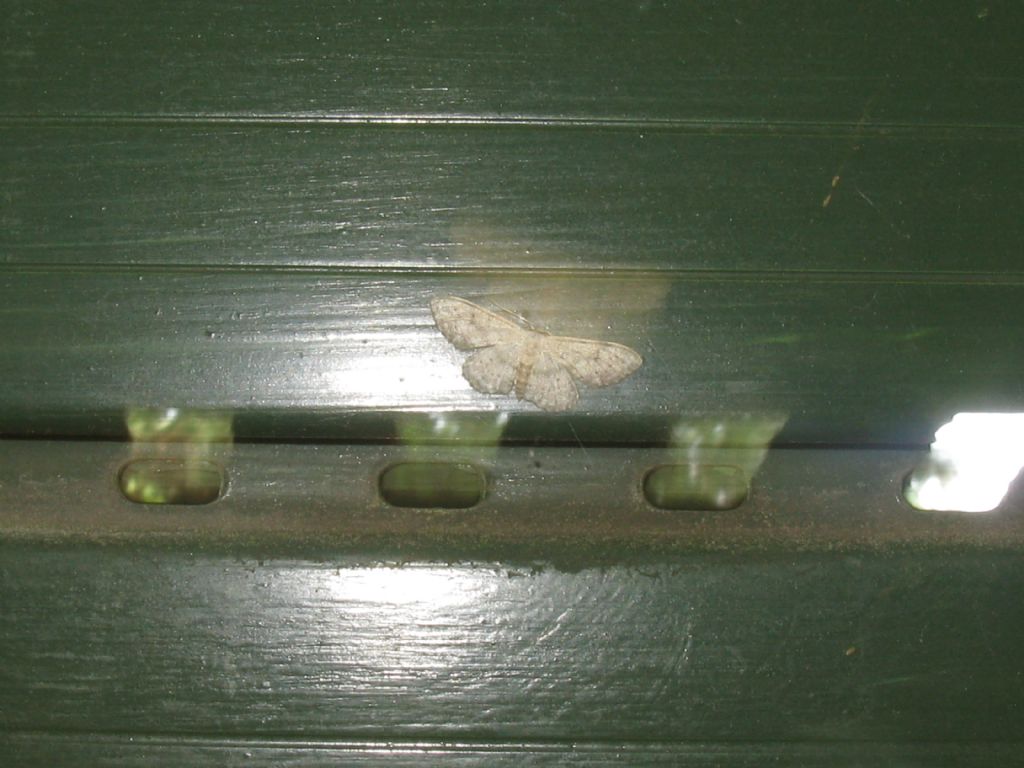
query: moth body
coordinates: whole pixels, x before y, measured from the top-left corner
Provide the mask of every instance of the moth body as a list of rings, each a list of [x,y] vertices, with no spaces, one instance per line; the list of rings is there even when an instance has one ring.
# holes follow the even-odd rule
[[[592,387],[604,387],[621,381],[640,367],[643,361],[640,355],[630,348],[617,343],[560,336],[520,324],[458,297],[433,299],[431,310],[438,328],[457,349],[472,351],[462,366],[463,377],[478,391],[487,394],[514,394],[519,399],[531,402],[548,411],[564,411],[574,407],[579,397],[576,381]]]
[[[520,350],[520,355],[515,369],[514,388],[515,396],[520,400],[525,399],[528,385],[537,359],[538,345],[536,342],[526,342]]]

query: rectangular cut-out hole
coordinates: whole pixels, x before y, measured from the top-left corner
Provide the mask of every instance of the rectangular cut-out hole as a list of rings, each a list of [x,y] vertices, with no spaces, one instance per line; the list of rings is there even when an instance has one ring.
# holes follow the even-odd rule
[[[962,512],[976,513],[997,510],[1024,465],[1024,413],[961,412],[937,430],[928,456],[918,464],[904,480],[903,497],[915,509],[926,511]]]
[[[736,508],[746,499],[749,489],[748,481],[739,467],[724,465],[678,464],[661,466],[650,471],[643,480],[643,492],[646,499],[651,505],[661,509],[678,510],[726,510]]]
[[[483,499],[486,493],[486,477],[482,471],[468,464],[433,462],[408,462],[391,466],[382,472],[379,479],[380,494],[386,503],[399,507],[457,509],[473,507]]]
[[[224,484],[224,473],[219,467],[209,462],[183,459],[141,459],[133,461],[124,466],[119,475],[119,486],[125,498],[135,503],[147,504],[200,505],[212,503],[220,497]]]

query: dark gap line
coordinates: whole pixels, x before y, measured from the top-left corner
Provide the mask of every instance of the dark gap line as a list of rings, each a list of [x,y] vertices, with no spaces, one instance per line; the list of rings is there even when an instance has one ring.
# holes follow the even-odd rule
[[[55,262],[33,263],[7,261],[0,265],[0,274],[94,274],[98,272],[133,274],[286,274],[351,278],[392,277],[398,275],[413,275],[425,277],[478,276],[493,278],[539,279],[560,277],[633,280],[651,280],[664,279],[717,282],[879,283],[891,284],[959,284],[1024,285],[1024,272],[923,272],[868,270],[781,270],[667,268],[663,269],[616,267],[535,267],[433,266],[265,265],[258,264],[216,265],[160,263],[156,264],[123,264],[108,262]]]
[[[433,440],[411,441],[395,438],[260,437],[249,436],[229,441],[203,443],[211,446],[230,445],[331,446],[464,448],[514,448],[519,449],[580,448],[581,441],[566,439],[549,440],[529,439],[500,439],[496,441],[472,440]],[[711,450],[828,451],[927,451],[930,445],[917,443],[844,443],[836,441],[814,442],[774,442],[762,445],[727,443],[702,448]],[[42,442],[69,443],[116,443],[148,445],[156,444],[181,445],[195,444],[188,441],[134,441],[126,435],[43,434],[0,434],[0,441],[33,443]],[[689,448],[689,444],[676,444],[663,440],[622,441],[581,442],[588,450],[666,450]]]
[[[917,740],[909,744],[882,740],[739,739],[727,741],[687,740],[667,740],[655,738],[571,739],[565,737],[493,738],[476,738],[467,734],[452,734],[441,728],[440,733],[426,734],[419,738],[395,738],[379,739],[309,734],[276,733],[263,731],[228,735],[176,730],[152,732],[109,729],[69,728],[19,728],[3,730],[1,737],[41,737],[109,743],[122,740],[129,746],[171,746],[196,745],[266,749],[303,747],[328,750],[417,751],[445,752],[476,751],[486,752],[513,751],[560,752],[565,751],[603,751],[610,747],[634,750],[718,749],[728,751],[743,751],[756,746],[771,749],[794,747],[806,749],[845,747],[860,749],[866,746],[913,748],[920,751],[946,747],[1019,748],[1022,741],[978,741],[971,739],[945,739]]]
[[[998,123],[937,123],[837,121],[833,122],[745,120],[741,119],[681,118],[582,117],[547,115],[504,116],[500,115],[418,114],[412,113],[397,115],[367,113],[343,114],[320,113],[294,114],[243,114],[221,113],[197,114],[172,113],[132,114],[61,114],[57,113],[23,114],[0,114],[0,126],[72,126],[93,125],[106,127],[159,126],[201,127],[222,126],[333,126],[399,128],[461,128],[570,129],[707,133],[831,136],[844,135],[875,135],[885,137],[909,133],[917,138],[932,136],[943,138],[961,135],[977,140],[979,132],[994,137],[1015,140],[1024,139],[1024,126]]]

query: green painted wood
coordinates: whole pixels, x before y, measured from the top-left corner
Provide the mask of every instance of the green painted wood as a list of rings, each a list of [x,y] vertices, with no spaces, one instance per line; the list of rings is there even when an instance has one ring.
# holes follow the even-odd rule
[[[869,555],[806,554],[743,560],[727,556],[690,556],[669,564],[566,571],[504,565],[397,565],[361,559],[261,560],[198,553],[108,548],[42,548],[22,545],[0,549],[4,620],[0,625],[0,714],[7,734],[24,732],[250,740],[309,739],[464,744],[595,743],[744,744],[802,742],[858,744],[925,742],[960,746],[1020,742],[1024,663],[1018,650],[1024,615],[1019,599],[1024,575],[1020,554],[972,553]]]
[[[118,496],[117,471],[143,444],[17,440],[0,442],[0,754],[17,764],[370,762],[738,764],[1012,764],[1021,752],[1020,485],[999,515],[966,517],[913,513],[898,500],[900,480],[921,451],[770,451],[746,504],[723,516],[655,512],[638,495],[644,470],[671,453],[674,426],[784,420],[780,444],[923,444],[955,410],[1022,409],[1019,239],[1024,11],[1018,2],[863,3],[840,8],[800,2],[668,3],[275,2],[79,3],[9,0],[0,6],[0,434],[124,438],[135,406],[216,408],[239,439],[296,442],[215,443],[229,473],[228,494],[210,508],[139,507]],[[426,312],[429,298],[450,292],[511,307],[545,328],[633,344],[648,360],[639,375],[558,419],[472,393]],[[379,469],[403,453],[473,453],[492,475],[490,507],[442,516],[383,508],[374,491]],[[472,440],[423,432],[430,411],[467,425]],[[42,547],[39,538],[101,540],[105,547]]]
[[[0,127],[4,199],[0,232],[0,263],[43,264],[252,265],[377,268],[567,269],[745,270],[991,273],[1020,276],[1018,212],[1024,207],[1024,193],[1017,181],[1024,172],[1024,132],[993,135],[972,131],[866,130],[849,126],[663,130],[524,127],[185,126],[49,126]]]
[[[125,436],[125,412],[132,407],[221,408],[235,413],[238,438],[378,439],[394,436],[396,411],[509,412],[508,439],[588,438],[646,443],[665,442],[675,421],[748,415],[785,421],[781,443],[928,444],[936,428],[957,411],[1023,410],[1024,325],[1020,323],[1022,288],[1018,281],[968,282],[907,275],[901,282],[885,278],[742,275],[619,274],[433,273],[311,271],[90,269],[6,269],[0,284],[0,316],[7,335],[0,349],[0,428],[4,433]],[[616,387],[587,391],[571,418],[575,437],[559,418],[508,397],[483,396],[470,388],[459,372],[465,355],[452,347],[435,327],[427,305],[432,297],[450,294],[509,308],[551,332],[626,343],[646,357],[642,370]]]
[[[665,418],[750,413],[787,418],[785,442],[923,444],[954,411],[1021,408],[1019,303],[1020,111],[1016,5],[874,6],[829,14],[796,3],[770,12],[745,2],[713,10],[673,4],[518,6],[514,10],[422,2],[407,4],[400,19],[387,4],[342,7],[176,3],[136,11],[88,2],[72,8],[19,1],[6,5],[0,254],[5,342],[0,351],[0,431],[9,434],[123,435],[123,413],[132,406],[197,406],[235,411],[241,437],[387,438],[395,410],[511,408],[510,437],[545,440],[566,430],[512,406],[476,396],[454,372],[459,358],[439,341],[423,310],[432,295],[461,292],[502,303],[555,330],[630,342],[648,357],[642,374],[581,404],[583,433],[602,439],[590,416],[616,414],[625,428],[603,431],[628,442],[664,439]],[[426,124],[387,120],[413,114]]]
[[[766,764],[777,766],[855,766],[888,764],[943,766],[981,765],[1020,766],[1020,744],[1011,743],[994,744],[812,743],[680,744],[668,743],[576,743],[565,745],[545,743],[473,744],[459,743],[319,741],[309,739],[281,740],[174,738],[21,733],[13,735],[0,734],[0,745],[17,765],[98,765],[195,766],[200,767],[239,763],[249,766],[319,766],[336,764],[413,766],[436,765],[471,766],[540,766],[555,765],[616,766],[628,763],[650,766],[728,766],[757,768]]]
[[[955,548],[1017,552],[1024,548],[1024,479],[1018,482],[995,512],[979,514],[921,512],[910,507],[902,496],[903,481],[927,455],[925,451],[700,447],[690,444],[664,448],[495,445],[501,431],[493,431],[486,443],[479,423],[475,441],[446,427],[447,441],[424,419],[410,419],[395,444],[298,444],[0,440],[0,535],[21,540],[132,542],[145,546],[173,541],[190,546],[247,546],[288,553],[384,550],[415,558],[540,559],[575,568],[615,563],[628,554],[658,559],[690,552],[725,551],[735,556],[760,552],[944,550]],[[486,482],[483,499],[464,510],[393,506],[380,491],[380,479],[389,468],[411,462],[472,466]],[[734,510],[658,510],[642,491],[647,473],[667,465],[731,467],[750,488],[746,499]],[[223,477],[223,494],[207,505],[143,504],[128,501],[119,484],[126,466],[145,461],[199,464],[204,472],[216,467]],[[722,423],[719,430],[739,441],[743,425]]]
[[[68,4],[11,0],[3,4],[3,49],[0,110],[9,116],[235,116],[268,115],[549,119],[631,119],[701,121],[855,123],[859,121],[975,125],[1020,125],[1024,112],[1021,100],[1023,12],[1018,2],[870,2],[823,9],[818,3],[796,0],[768,5],[751,0],[710,5],[667,2],[521,2],[486,5],[466,0],[418,0],[414,2],[305,3],[299,10],[290,3],[195,0],[130,6],[105,0]]]

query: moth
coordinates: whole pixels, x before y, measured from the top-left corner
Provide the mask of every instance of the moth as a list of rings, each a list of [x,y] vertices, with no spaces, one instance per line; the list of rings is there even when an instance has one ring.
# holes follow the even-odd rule
[[[430,306],[436,325],[449,342],[461,350],[475,350],[463,363],[462,373],[475,390],[487,394],[514,394],[518,399],[530,401],[546,411],[564,411],[574,407],[579,397],[577,382],[593,387],[605,387],[625,379],[642,365],[643,358],[632,349],[618,343],[553,335],[485,309],[467,300],[453,296],[431,300]]]

